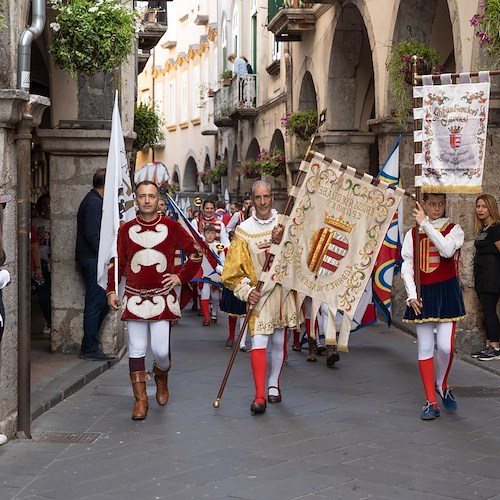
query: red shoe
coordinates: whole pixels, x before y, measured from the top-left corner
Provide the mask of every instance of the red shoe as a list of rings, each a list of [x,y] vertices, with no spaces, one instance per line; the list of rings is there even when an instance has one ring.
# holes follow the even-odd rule
[[[203,320],[202,324],[204,325],[202,326],[210,326],[211,323],[210,320]]]

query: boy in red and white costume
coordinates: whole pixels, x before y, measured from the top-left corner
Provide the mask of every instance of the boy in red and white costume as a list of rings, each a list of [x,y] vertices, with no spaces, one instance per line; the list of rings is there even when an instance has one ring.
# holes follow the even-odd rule
[[[201,264],[201,254],[192,237],[183,229],[179,223],[158,213],[158,189],[155,183],[148,181],[138,183],[135,191],[138,210],[137,217],[121,226],[118,233],[117,249],[118,257],[118,284],[122,276],[126,278],[125,292],[121,319],[127,321],[130,374],[135,400],[132,419],[136,420],[145,419],[148,409],[148,402],[146,388],[147,373],[145,367],[145,358],[148,342],[148,332],[151,336],[151,347],[154,357],[153,370],[157,387],[156,398],[159,405],[164,406],[168,400],[168,372],[170,368],[170,321],[179,318],[181,314],[179,300],[173,289],[177,285],[188,282],[197,272]],[[123,305],[117,293],[115,279],[115,264],[113,260],[109,265],[108,274],[107,301],[111,308],[118,311]],[[174,260],[175,250],[181,248],[187,258],[182,269],[175,275]]]
[[[407,294],[407,308],[402,321],[416,324],[419,366],[427,400],[421,412],[421,420],[432,420],[440,415],[437,403],[436,390],[440,396],[446,411],[453,414],[457,408],[457,403],[447,383],[447,379],[453,360],[456,321],[466,316],[458,275],[458,253],[464,241],[464,233],[460,226],[453,223],[445,216],[446,198],[444,194],[424,193],[422,206],[418,202],[413,211],[413,217],[419,227],[418,235],[420,262],[414,266],[414,240],[417,229],[413,228],[406,233],[402,248],[403,263],[401,273]],[[421,298],[417,298],[414,267],[419,270],[421,286]],[[437,355],[434,363],[434,330],[436,330]]]

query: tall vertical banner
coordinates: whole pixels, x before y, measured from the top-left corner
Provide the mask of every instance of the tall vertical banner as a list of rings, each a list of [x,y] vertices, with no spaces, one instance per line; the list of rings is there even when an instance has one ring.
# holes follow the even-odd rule
[[[451,75],[441,75],[441,85],[434,85],[430,75],[422,77],[423,85],[414,87],[413,94],[415,98],[422,98],[422,108],[414,108],[414,119],[423,120],[423,129],[414,131],[414,141],[422,143],[422,153],[415,154],[415,164],[422,164],[422,174],[420,179],[416,179],[416,186],[420,186],[423,192],[454,193],[481,193],[482,184],[488,117],[490,85],[487,72],[481,72],[479,83],[470,83],[470,76],[466,74],[460,75],[461,84],[451,84]]]
[[[103,208],[98,258],[97,283],[106,290],[108,265],[111,259],[117,258],[117,237],[119,226],[121,221],[125,222],[132,219],[135,215],[132,187],[130,179],[128,164],[118,104],[118,93],[116,93],[113,111],[110,143],[107,161],[103,202]],[[115,283],[116,290],[119,283]],[[119,266],[115,266],[116,271]]]
[[[394,215],[378,255],[373,273],[373,281],[372,285],[373,299],[375,306],[390,327],[392,319],[391,316],[392,289],[393,279],[399,270],[401,261],[402,227],[403,216],[402,209],[403,205],[401,202],[398,209]],[[377,177],[391,186],[400,186],[399,171],[399,143],[402,136],[399,136],[381,169]]]
[[[312,298],[311,317],[315,316],[322,302],[329,305],[328,330],[326,334],[326,344],[338,344],[338,350],[347,351],[349,335],[356,310],[372,271],[385,236],[404,193],[400,187],[392,187],[382,181],[375,186],[373,176],[364,173],[360,178],[355,169],[315,153],[310,163],[302,162],[300,169],[307,172],[301,187],[293,190],[291,194],[297,200],[286,222],[281,245],[271,245],[270,252],[275,256],[269,271],[262,273],[259,280],[263,282],[260,302],[254,307],[258,312],[276,285],[281,285],[283,297],[295,292],[299,306],[307,295]],[[343,311],[343,319],[337,343],[334,320],[338,311]]]

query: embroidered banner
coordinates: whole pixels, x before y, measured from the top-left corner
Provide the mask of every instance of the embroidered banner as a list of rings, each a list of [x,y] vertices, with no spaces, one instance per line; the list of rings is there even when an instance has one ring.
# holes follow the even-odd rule
[[[373,177],[365,174],[360,178],[356,177],[356,170],[316,153],[309,164],[303,162],[301,169],[307,171],[303,184],[297,193],[296,200],[285,227],[284,234],[280,245],[270,249],[275,256],[270,271],[261,274],[260,279],[263,283],[260,300],[256,307],[258,311],[276,284],[281,284],[284,297],[293,290],[297,292],[298,304],[307,296],[312,297],[311,317],[315,317],[316,313],[322,302],[329,305],[329,329],[326,333],[327,343],[337,344],[334,324],[337,311],[343,311],[343,320],[338,343],[339,350],[347,350],[348,338],[355,312],[370,276],[382,243],[404,192],[398,187],[392,189],[383,181],[377,186],[372,185]]]
[[[422,142],[422,154],[415,154],[415,163],[422,165],[421,187],[423,192],[458,193],[477,193],[482,191],[482,182],[488,117],[490,82],[468,84],[426,85],[414,88],[414,97],[422,98],[422,108],[414,108],[414,118],[423,120],[423,130],[415,132],[415,142]]]

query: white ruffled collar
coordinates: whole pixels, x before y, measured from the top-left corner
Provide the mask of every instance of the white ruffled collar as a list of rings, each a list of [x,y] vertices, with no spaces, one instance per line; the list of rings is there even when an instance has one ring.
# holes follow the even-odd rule
[[[251,216],[258,224],[263,225],[267,225],[275,221],[277,217],[278,213],[275,209],[271,209],[271,216],[269,219],[265,219],[265,220],[257,218],[256,213],[255,211]]]

